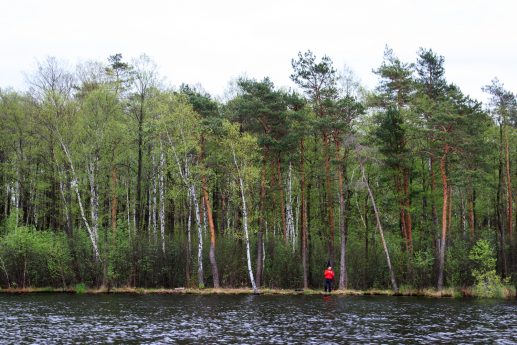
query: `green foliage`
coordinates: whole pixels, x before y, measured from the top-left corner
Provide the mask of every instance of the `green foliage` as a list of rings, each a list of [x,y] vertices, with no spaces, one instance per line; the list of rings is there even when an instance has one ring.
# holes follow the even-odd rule
[[[472,280],[469,274],[469,262],[464,259],[468,257],[469,250],[469,246],[467,242],[462,240],[457,239],[452,241],[446,253],[445,269],[447,281],[447,285],[453,287],[467,286],[471,284]]]
[[[71,259],[66,240],[63,234],[58,234],[48,231],[37,231],[31,228],[23,227],[18,227],[10,229],[8,233],[0,239],[0,255],[3,259],[5,271],[9,273],[8,275],[12,283],[19,287],[40,286],[50,285],[65,287],[70,280],[72,272],[71,267]]]
[[[482,239],[478,240],[469,253],[468,258],[474,262],[476,268],[473,271],[473,275],[475,276],[495,269],[496,261],[493,249],[491,245],[487,240]]]
[[[274,249],[271,254],[266,256],[265,271],[265,277],[266,286],[273,288],[296,288],[302,285],[302,277],[301,264],[300,260],[293,260],[292,256],[299,257],[300,253],[294,252],[291,245],[286,243],[279,238],[275,240]]]
[[[86,293],[87,289],[86,285],[83,283],[77,283],[76,285],[75,283],[74,289],[75,293],[79,294],[83,294]]]
[[[500,276],[516,277],[515,244],[508,235],[508,196],[516,192],[505,173],[516,172],[517,115],[516,96],[495,79],[485,90],[490,94],[489,112],[445,79],[444,58],[429,49],[419,49],[414,63],[400,61],[388,47],[381,65],[374,71],[379,77],[378,88],[355,98],[349,89],[339,90],[338,74],[328,56],[319,59],[309,50],[292,60],[292,79],[303,95],[277,88],[270,79],[238,79],[233,92],[223,103],[197,87],[183,85],[176,91],[161,86],[154,66],[146,55],[128,64],[116,53],[106,63],[84,63],[75,75],[51,57],[38,66],[29,94],[0,90],[0,285],[14,287],[40,286],[67,287],[79,283],[92,287],[160,287],[195,286],[198,235],[192,226],[190,253],[187,248],[187,222],[195,219],[187,186],[195,186],[199,200],[206,187],[212,208],[216,230],[216,254],[222,286],[237,287],[249,286],[240,185],[242,180],[248,214],[252,266],[256,267],[259,228],[264,237],[264,286],[294,288],[302,286],[301,239],[302,208],[307,207],[308,285],[321,288],[321,274],[329,255],[329,210],[334,206],[334,265],[337,274],[339,252],[340,196],[346,203],[348,287],[386,289],[390,279],[372,208],[359,174],[358,157],[367,152],[366,176],[376,198],[394,271],[403,291],[436,285],[441,212],[443,203],[441,171],[447,175],[449,201],[444,282],[448,286],[465,288],[473,285],[478,296],[494,296],[511,291]],[[287,212],[289,200],[295,224],[295,240],[287,245],[282,238],[282,210]],[[411,216],[413,249],[409,249],[402,213]],[[203,262],[207,268],[209,235],[203,235]],[[158,213],[164,206],[164,250]],[[210,270],[205,269],[205,287],[212,285]],[[99,246],[100,260],[93,255],[93,242]],[[85,222],[98,233],[88,233]],[[112,217],[116,217],[116,229],[111,228]],[[343,195],[338,181],[343,176]],[[506,163],[505,143],[510,151]],[[200,201],[200,214],[206,206]]]
[[[412,264],[415,271],[415,280],[418,287],[425,287],[431,280],[434,265],[435,261],[435,256],[430,248],[418,250],[414,253]]]
[[[112,282],[114,286],[118,286],[125,285],[131,273],[131,266],[130,264],[132,260],[131,253],[132,255],[132,248],[128,231],[125,227],[119,227],[116,232],[110,233],[109,267],[108,272],[109,278]]]
[[[472,275],[475,280],[475,284],[473,290],[475,295],[479,297],[505,297],[509,280],[502,281],[501,277],[496,272],[496,259],[492,245],[486,240],[482,239],[477,241],[469,253],[468,258],[473,262],[474,266],[472,270]]]

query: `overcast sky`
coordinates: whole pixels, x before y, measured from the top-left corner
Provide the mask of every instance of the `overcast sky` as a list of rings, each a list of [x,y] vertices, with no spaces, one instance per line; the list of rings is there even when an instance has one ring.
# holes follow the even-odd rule
[[[133,1],[90,0],[86,1],[60,0],[0,0],[0,88],[12,87],[19,90],[25,89],[25,76],[36,69],[37,62],[51,55],[68,62],[70,66],[86,60],[107,61],[108,56],[121,52],[126,60],[146,52],[158,65],[160,73],[171,84],[176,86],[183,82],[193,84],[199,83],[213,95],[222,95],[230,80],[242,75],[259,79],[269,76],[278,87],[290,87],[291,61],[299,51],[311,50],[319,57],[325,54],[331,57],[339,71],[345,64],[352,69],[366,87],[373,88],[378,80],[371,71],[380,65],[387,44],[402,61],[415,62],[418,47],[431,48],[445,58],[446,77],[473,97],[483,100],[487,97],[479,90],[496,76],[513,92],[517,92],[517,1],[435,0],[338,1],[272,0],[250,1],[243,0]]]

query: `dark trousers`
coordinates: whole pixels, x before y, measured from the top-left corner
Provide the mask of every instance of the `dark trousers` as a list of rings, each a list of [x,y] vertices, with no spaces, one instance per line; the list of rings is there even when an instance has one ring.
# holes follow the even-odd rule
[[[325,279],[325,292],[331,292],[332,288],[332,281],[334,280],[330,279]]]

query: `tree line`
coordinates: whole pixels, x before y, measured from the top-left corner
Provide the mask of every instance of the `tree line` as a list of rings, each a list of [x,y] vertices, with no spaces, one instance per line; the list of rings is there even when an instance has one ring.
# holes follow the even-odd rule
[[[497,78],[482,88],[491,98],[485,106],[445,79],[444,58],[430,49],[419,49],[414,62],[403,62],[387,47],[382,64],[372,71],[379,77],[375,90],[363,89],[349,70],[337,71],[329,57],[318,58],[312,51],[300,52],[292,61],[291,79],[296,87],[288,90],[276,87],[268,77],[258,80],[242,77],[233,82],[225,100],[216,99],[199,87],[184,84],[177,88],[165,87],[154,63],[146,54],[127,62],[119,53],[102,62],[85,62],[73,70],[53,57],[40,62],[27,81],[28,92],[0,88],[0,282],[3,287],[51,286],[65,287],[78,283],[101,287],[241,287],[306,288],[322,286],[322,272],[327,262],[335,266],[338,288],[412,288],[515,284],[517,277],[513,176],[515,172],[517,99]]]

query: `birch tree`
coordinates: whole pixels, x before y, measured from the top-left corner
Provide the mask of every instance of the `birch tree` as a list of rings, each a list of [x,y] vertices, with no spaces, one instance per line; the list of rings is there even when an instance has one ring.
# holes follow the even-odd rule
[[[136,128],[137,150],[138,154],[137,163],[137,173],[135,207],[136,211],[135,216],[137,233],[142,231],[143,221],[142,188],[143,179],[144,149],[146,139],[146,132],[144,126],[149,115],[149,105],[153,92],[158,85],[157,65],[146,55],[144,54],[132,61],[133,70],[132,71],[132,90],[130,98],[130,114],[136,123]]]
[[[255,280],[252,267],[250,247],[250,235],[249,212],[247,197],[247,193],[249,186],[258,178],[258,172],[254,165],[257,159],[258,148],[256,140],[254,137],[247,133],[240,134],[238,125],[224,122],[223,127],[225,131],[225,135],[222,141],[223,147],[228,147],[230,157],[226,157],[231,163],[233,167],[230,171],[238,183],[241,202],[242,220],[241,220],[245,240],[247,268],[251,285],[254,293],[258,293],[258,289]]]
[[[209,257],[213,279],[214,288],[219,288],[220,284],[219,273],[215,251],[216,245],[216,236],[212,210],[212,205],[209,194],[209,187],[208,178],[211,174],[211,170],[207,167],[209,166],[207,154],[208,150],[208,146],[207,142],[214,127],[219,124],[217,120],[218,114],[218,108],[216,103],[208,95],[191,88],[184,84],[181,89],[182,93],[186,94],[195,111],[201,116],[201,122],[202,128],[199,139],[200,151],[200,162],[203,166],[201,180],[201,184],[203,200],[206,210],[205,214],[206,218],[205,224],[208,223],[210,234],[210,242]]]
[[[287,106],[284,93],[274,89],[274,85],[267,77],[260,81],[241,78],[237,84],[239,88],[240,94],[230,102],[230,107],[234,112],[233,116],[241,124],[243,129],[256,135],[262,152],[262,157],[259,210],[259,226],[258,230],[256,283],[260,287],[263,279],[264,243],[264,235],[268,209],[267,204],[267,187],[266,176],[268,162],[272,165],[270,188],[271,191],[276,175],[278,194],[278,202],[283,239],[287,242],[287,232],[284,195],[281,174],[280,157],[284,148],[284,139],[288,135],[286,114]],[[270,200],[274,200],[274,196],[270,194]]]
[[[71,185],[75,192],[77,198],[81,216],[91,241],[96,262],[100,262],[99,241],[97,223],[95,205],[91,210],[91,217],[90,222],[86,216],[86,212],[79,187],[79,176],[72,156],[71,147],[71,139],[66,137],[62,134],[64,125],[71,123],[76,115],[76,107],[72,100],[74,79],[73,75],[60,66],[56,59],[50,58],[38,66],[38,71],[32,80],[32,93],[37,100],[41,103],[41,119],[50,129],[52,133],[57,140],[70,170],[72,178]]]
[[[203,225],[201,219],[198,190],[199,173],[199,157],[200,153],[199,140],[200,134],[199,115],[193,111],[192,107],[185,96],[178,95],[168,92],[162,94],[161,107],[161,127],[166,140],[172,161],[175,166],[175,171],[179,176],[182,183],[186,189],[190,200],[194,208],[194,216],[198,232],[198,286],[202,288],[205,286],[204,281],[203,258]]]

